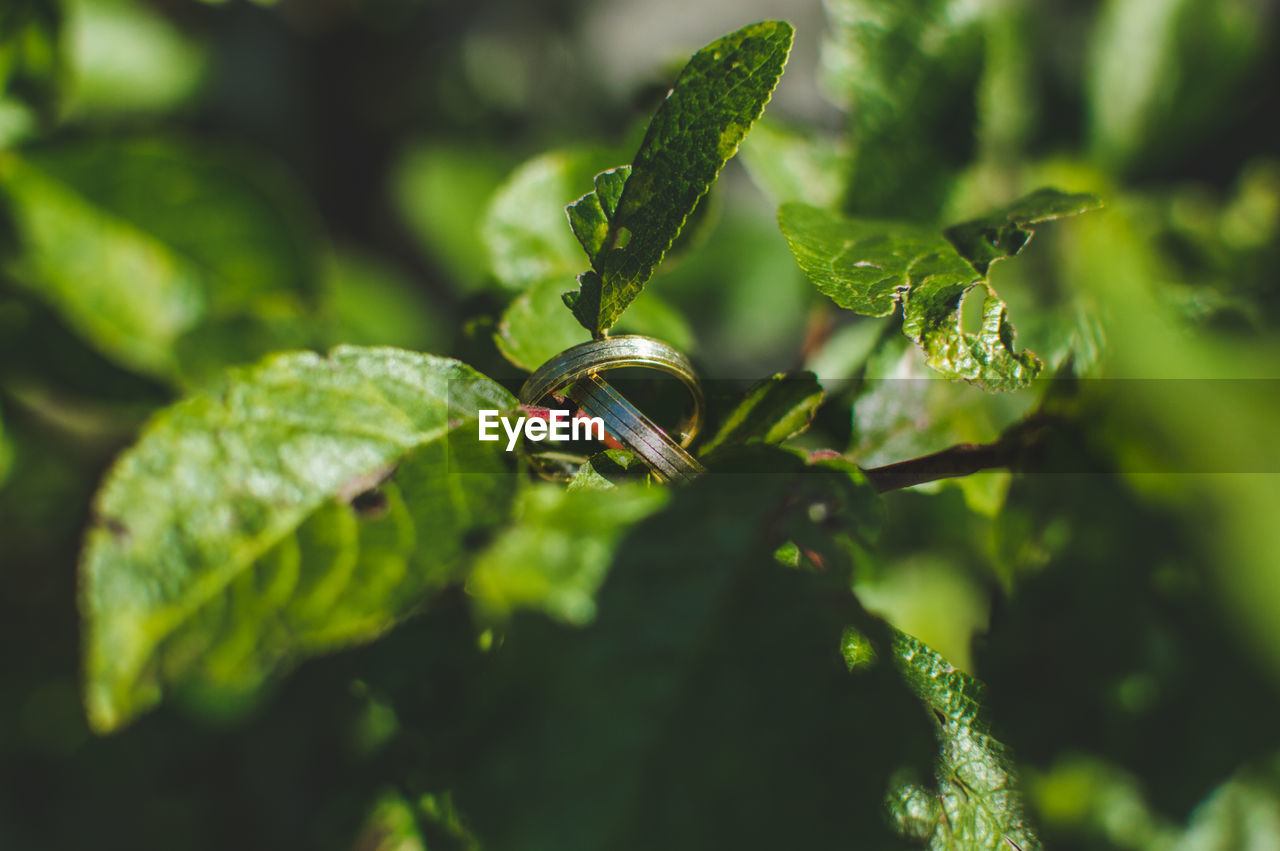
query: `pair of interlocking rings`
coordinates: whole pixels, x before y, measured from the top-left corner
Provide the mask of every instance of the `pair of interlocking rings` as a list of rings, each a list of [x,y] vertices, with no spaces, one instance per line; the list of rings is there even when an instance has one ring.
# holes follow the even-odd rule
[[[591,341],[568,349],[543,364],[524,384],[519,395],[520,403],[536,407],[549,398],[564,396],[574,401],[584,414],[601,419],[609,433],[644,462],[659,482],[689,481],[705,473],[705,468],[686,450],[700,429],[705,404],[702,389],[693,367],[685,356],[664,342],[640,335],[623,335]],[[680,380],[692,398],[692,411],[678,427],[680,441],[674,439],[600,377],[602,373],[625,367],[651,368],[674,376]],[[586,458],[572,458],[580,462]]]

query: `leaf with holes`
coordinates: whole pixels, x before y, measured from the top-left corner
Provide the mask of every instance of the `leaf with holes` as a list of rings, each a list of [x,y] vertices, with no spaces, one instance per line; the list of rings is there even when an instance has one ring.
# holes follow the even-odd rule
[[[791,45],[793,28],[785,22],[769,21],[748,26],[703,48],[691,58],[652,120],[630,167],[603,173],[597,179],[595,191],[569,207],[572,228],[589,256],[593,268],[579,277],[580,291],[565,293],[564,300],[582,325],[596,337],[607,331],[642,290],[697,205],[762,112],[779,79]]]
[[[476,441],[477,409],[513,409],[515,401],[506,390],[456,361],[393,349],[340,347],[326,358],[310,353],[287,353],[228,374],[220,384],[157,414],[137,444],[118,459],[96,499],[97,522],[89,531],[81,564],[81,610],[86,620],[86,702],[91,722],[100,731],[115,729],[157,702],[168,687],[192,685],[241,694],[293,659],[378,635],[406,615],[433,589],[458,579],[473,538],[505,518],[515,485],[498,444]]]
[[[931,227],[902,222],[847,218],[806,204],[785,204],[779,210],[779,224],[799,265],[814,284],[840,306],[868,316],[887,316],[901,303],[904,334],[920,346],[930,367],[948,378],[959,378],[996,392],[1026,386],[1043,367],[1035,354],[1014,348],[1014,333],[1005,305],[985,279],[992,260],[1018,253],[1029,238],[1031,224],[1097,206],[1091,196],[1069,196],[1043,189],[999,213],[940,232]],[[961,326],[962,300],[977,295],[983,298],[981,328],[975,333]]]
[[[1052,188],[1040,188],[1006,207],[980,218],[946,228],[943,233],[959,253],[981,274],[987,274],[991,263],[1018,254],[1031,238],[1036,224],[1097,209],[1102,204],[1096,196],[1080,193],[1065,193]]]

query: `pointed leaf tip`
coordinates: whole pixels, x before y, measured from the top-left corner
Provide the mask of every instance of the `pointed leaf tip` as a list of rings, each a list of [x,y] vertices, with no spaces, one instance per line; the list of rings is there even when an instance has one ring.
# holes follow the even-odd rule
[[[571,305],[577,319],[596,337],[608,330],[643,289],[701,199],[763,111],[783,71],[794,32],[786,22],[766,21],[742,28],[699,50],[684,68],[650,124],[628,174],[619,168],[598,176],[595,190],[570,207],[569,217],[575,233],[591,260],[592,272],[579,278],[583,297]]]

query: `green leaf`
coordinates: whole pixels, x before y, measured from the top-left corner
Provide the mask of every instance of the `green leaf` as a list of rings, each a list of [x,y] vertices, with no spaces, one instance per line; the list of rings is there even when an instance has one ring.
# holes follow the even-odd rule
[[[608,156],[600,151],[571,149],[550,152],[531,159],[516,169],[495,193],[484,216],[482,235],[494,277],[507,289],[522,290],[549,278],[560,278],[563,289],[565,279],[573,277],[581,267],[581,257],[572,235],[564,228],[566,209],[573,224],[573,204],[567,209],[565,204],[579,192],[579,188]]]
[[[609,236],[609,225],[614,216],[626,182],[631,173],[631,166],[625,165],[597,174],[593,181],[596,188],[565,208],[574,235],[592,263],[595,263]]]
[[[1174,847],[1177,830],[1149,807],[1138,779],[1117,766],[1090,755],[1069,753],[1058,757],[1047,771],[1030,774],[1027,779],[1027,798],[1048,836],[1055,833],[1092,834],[1090,838],[1107,842],[1112,847],[1140,849],[1165,849]],[[1127,816],[1120,820],[1111,816],[1117,812],[1124,812]]]
[[[1041,58],[1041,44],[1033,36],[1037,9],[1000,9],[997,13],[986,15],[981,23],[982,37],[983,67],[975,95],[977,119],[976,135],[978,142],[977,160],[981,169],[984,165],[1003,170],[1023,155],[1031,133],[1038,128],[1043,107],[1039,100],[1037,60]]]
[[[589,336],[564,308],[560,296],[564,286],[563,278],[552,277],[531,286],[512,301],[502,315],[494,339],[499,350],[511,363],[530,372],[534,371],[543,363],[565,349],[588,340]]]
[[[250,690],[269,671],[303,655],[375,636],[412,611],[430,589],[457,579],[469,537],[501,520],[515,485],[496,444],[475,441],[477,409],[512,409],[516,401],[500,387],[456,361],[392,349],[340,347],[326,358],[310,353],[287,353],[229,373],[221,384],[157,414],[137,444],[118,459],[99,493],[81,564],[81,609],[86,621],[86,702],[91,722],[100,732],[115,729],[157,702],[169,685],[194,683],[217,692]]]
[[[617,172],[603,177],[592,202],[584,198],[570,215],[576,232],[590,257],[593,269],[579,277],[580,291],[565,294],[565,301],[581,324],[596,337],[607,331],[639,294],[694,209],[763,110],[781,74],[794,34],[790,24],[771,21],[750,25],[703,48],[687,64],[651,122],[627,176]],[[609,210],[619,182],[626,179],[613,211]],[[603,240],[598,237],[602,218],[608,222]]]
[[[1013,848],[1029,851],[1042,847],[1025,820],[1011,760],[1003,745],[991,737],[981,715],[981,684],[910,635],[895,631],[892,647],[894,661],[909,686],[931,711],[939,741],[939,754],[936,767],[936,789],[908,783],[891,791],[889,801],[890,818],[905,837],[930,841],[928,847],[940,851],[1008,851]]]
[[[30,109],[22,104],[10,99],[0,97],[0,150],[14,147],[37,133],[37,122]]]
[[[779,373],[758,383],[748,390],[741,402],[728,414],[715,433],[700,449],[700,454],[708,454],[721,447],[751,443],[777,444],[797,435],[807,429],[824,397],[824,392],[813,373],[805,372],[796,374]]]
[[[975,576],[976,570],[966,562],[967,551],[975,546],[962,538],[933,533],[926,538],[917,530],[936,527],[941,518],[954,517],[957,524],[978,528],[984,519],[970,514],[955,498],[932,498],[911,514],[912,531],[903,533],[893,526],[861,565],[852,589],[865,610],[925,642],[958,667],[973,668],[972,649],[975,635],[985,632],[990,621],[990,587],[982,584],[996,578],[989,575]],[[981,538],[976,531],[970,537]]]
[[[617,544],[629,528],[664,505],[671,491],[638,483],[625,483],[599,489],[538,484],[523,491],[514,509],[514,521],[475,562],[466,585],[482,612],[491,618],[504,618],[517,609],[536,609],[568,624],[582,625],[591,621],[596,613],[594,596],[603,580]]]
[[[111,358],[135,369],[156,374],[171,374],[177,370],[170,347],[181,334],[196,325],[206,309],[204,281],[199,270],[155,238],[99,210],[60,181],[21,161],[10,157],[0,167],[0,177],[26,251],[23,268],[9,270],[56,307],[76,330]]]
[[[855,627],[845,627],[841,637],[841,654],[849,671],[869,669],[878,662],[878,654],[875,648],[875,643],[863,632]]]
[[[648,482],[651,470],[633,452],[623,449],[609,449],[597,453],[587,460],[574,475],[566,487],[571,491],[611,489],[620,483]]]
[[[357,847],[371,851],[428,851],[418,824],[418,816],[413,805],[398,793],[388,793],[381,796],[372,809],[355,845]]]
[[[921,347],[931,368],[949,378],[960,378],[992,391],[1025,387],[1042,367],[1035,354],[1014,349],[1014,331],[1007,318],[1006,307],[986,281],[986,270],[994,259],[1017,253],[1029,238],[1032,223],[1094,207],[1092,196],[1065,195],[1052,190],[1039,190],[997,214],[942,231],[910,223],[846,218],[808,205],[791,203],[779,209],[779,224],[799,265],[818,288],[840,306],[868,316],[886,316],[902,305],[903,333]],[[962,328],[962,300],[982,296],[982,323],[977,333]]]
[[[513,364],[531,372],[547,360],[571,346],[587,341],[590,337],[564,308],[560,296],[564,281],[559,278],[550,278],[533,285],[514,299],[501,316],[494,340],[501,353]],[[656,297],[651,297],[638,306],[619,322],[619,330],[657,337],[684,351],[689,351],[694,345],[693,333],[680,313]]]
[[[898,303],[915,284],[941,275],[953,283],[966,287],[978,278],[940,235],[930,228],[903,223],[845,218],[809,205],[791,203],[781,206],[778,216],[780,227],[797,262],[816,286],[840,306],[865,316],[886,316],[894,311]],[[912,274],[918,267],[923,273]]]
[[[890,315],[900,301],[903,305],[903,332],[924,350],[928,366],[947,377],[964,379],[991,391],[1023,387],[1039,372],[1040,362],[1032,353],[1013,350],[1013,330],[1006,318],[1004,305],[983,279],[939,233],[929,228],[903,223],[846,219],[806,205],[790,204],[782,206],[778,219],[793,253],[811,281],[837,304],[866,316]],[[982,328],[976,335],[961,328],[962,299],[977,286],[985,293]]]
[[[987,274],[991,263],[1018,254],[1035,232],[1033,225],[1099,208],[1102,203],[1095,196],[1077,193],[1066,193],[1050,188],[1040,188],[1010,205],[983,217],[946,228],[943,233],[959,253],[981,274]]]
[[[254,165],[185,146],[151,141],[114,143],[102,142],[70,144],[35,150],[23,158],[11,155],[0,160],[0,191],[7,197],[21,252],[9,265],[14,276],[56,308],[79,333],[110,358],[141,372],[171,377],[184,369],[173,349],[178,339],[205,321],[262,315],[298,314],[309,300],[319,274],[313,258],[316,239],[306,211],[274,175]]]

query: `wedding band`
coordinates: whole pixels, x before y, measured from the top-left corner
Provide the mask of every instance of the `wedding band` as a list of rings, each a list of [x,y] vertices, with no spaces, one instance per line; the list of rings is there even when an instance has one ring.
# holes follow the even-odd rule
[[[548,396],[555,395],[590,375],[625,367],[648,367],[673,375],[681,381],[693,399],[693,411],[680,427],[680,446],[687,447],[696,436],[701,427],[705,402],[701,387],[691,363],[683,354],[662,341],[639,335],[621,335],[587,342],[570,348],[549,360],[536,370],[524,384],[518,397],[523,405],[537,405]]]
[[[644,461],[659,481],[691,481],[707,471],[681,446],[613,388],[595,374],[591,374],[569,387],[568,394],[586,414],[603,419],[606,429]]]
[[[692,480],[706,471],[685,449],[696,436],[701,426],[705,403],[702,389],[692,365],[683,354],[662,341],[639,335],[623,335],[588,342],[570,348],[547,361],[524,383],[519,394],[521,405],[537,406],[550,396],[569,395],[588,416],[600,418],[609,432],[644,461],[657,479],[664,482]],[[693,399],[692,413],[680,424],[680,442],[676,441],[600,377],[598,373],[626,367],[642,367],[656,369],[679,378]],[[548,467],[531,456],[530,460],[543,476],[551,476]]]

